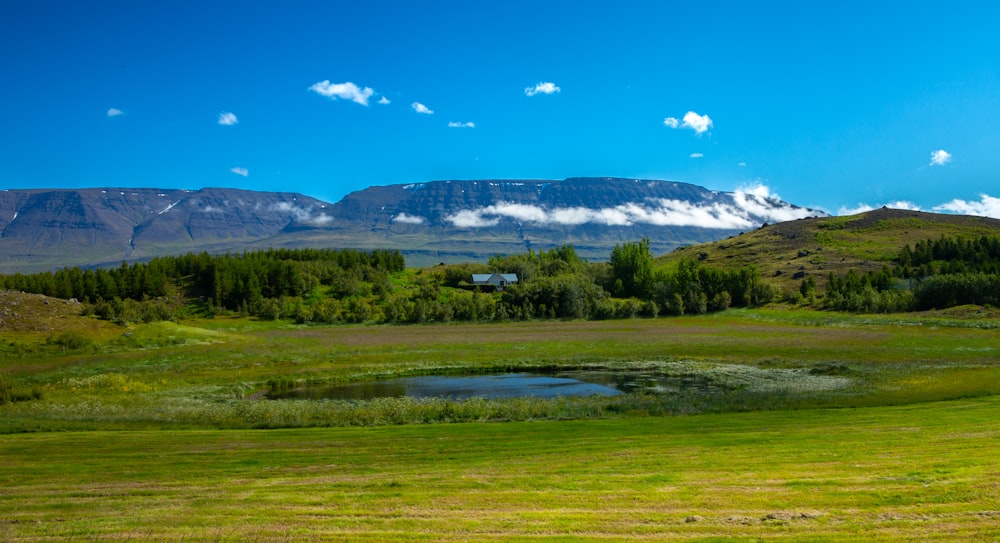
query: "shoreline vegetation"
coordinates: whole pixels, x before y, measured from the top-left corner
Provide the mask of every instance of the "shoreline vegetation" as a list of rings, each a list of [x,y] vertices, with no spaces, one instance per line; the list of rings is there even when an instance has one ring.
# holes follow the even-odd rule
[[[996,371],[999,331],[995,313],[970,307],[950,313],[914,315],[858,315],[799,309],[736,309],[701,316],[601,321],[552,321],[432,324],[404,326],[377,325],[310,326],[232,317],[118,326],[106,322],[99,332],[17,333],[0,343],[5,360],[0,372],[0,432],[114,429],[185,428],[231,429],[620,418],[768,410],[895,405],[990,395],[1000,391],[1000,372]],[[614,397],[473,399],[423,398],[378,398],[371,400],[265,400],[264,393],[275,390],[423,375],[468,375],[555,370],[609,370],[697,380],[713,387],[713,394],[694,389],[659,393],[634,393]],[[93,325],[93,317],[70,316],[69,321]]]

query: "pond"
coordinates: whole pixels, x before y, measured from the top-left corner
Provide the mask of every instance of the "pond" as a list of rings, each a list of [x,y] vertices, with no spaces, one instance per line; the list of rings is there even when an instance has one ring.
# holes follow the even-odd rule
[[[467,399],[475,397],[494,399],[527,397],[546,398],[562,397],[611,396],[637,392],[666,393],[692,389],[702,392],[717,392],[721,390],[699,377],[673,377],[636,372],[586,371],[550,373],[510,373],[486,375],[437,375],[406,377],[326,386],[305,387],[271,392],[265,396],[269,399],[322,399],[363,400],[391,397]]]

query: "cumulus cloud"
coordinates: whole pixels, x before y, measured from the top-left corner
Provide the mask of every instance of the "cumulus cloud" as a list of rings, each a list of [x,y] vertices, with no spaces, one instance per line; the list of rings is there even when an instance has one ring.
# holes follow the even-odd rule
[[[700,115],[693,111],[688,111],[680,120],[675,117],[666,117],[663,122],[665,126],[673,129],[684,128],[688,128],[694,130],[698,135],[702,134],[713,126],[713,120],[707,115]]]
[[[1000,199],[986,194],[980,194],[980,199],[976,201],[969,201],[961,199],[954,199],[948,202],[931,207],[932,211],[937,212],[988,217],[1000,219]],[[878,207],[916,211],[923,210],[920,206],[912,202],[904,200],[899,200],[882,205],[874,206],[862,203],[852,208],[841,207],[837,215],[851,215],[871,211]]]
[[[921,211],[921,207],[912,202],[904,200],[899,200],[875,206],[864,203],[859,203],[853,207],[841,206],[836,214],[842,216],[853,215],[873,211],[874,209],[884,207],[892,209],[915,211]]]
[[[699,152],[694,152],[696,153],[691,153],[689,156],[689,158],[703,158],[704,156],[704,154]]]
[[[483,208],[478,210],[462,210],[445,218],[445,220],[460,228],[474,228],[496,226],[500,221],[500,217],[496,216],[488,219],[490,208]]]
[[[231,126],[239,123],[238,119],[236,115],[230,112],[222,112],[219,116],[218,121],[218,125]]]
[[[684,127],[693,129],[696,133],[701,134],[703,133],[713,126],[713,122],[708,115],[699,115],[693,111],[689,111],[684,115],[682,125]]]
[[[867,204],[863,203],[859,203],[853,207],[849,207],[843,206],[838,209],[837,215],[842,216],[857,215],[855,214],[865,213],[874,210],[875,208]]]
[[[244,177],[247,177],[249,173],[248,169],[243,167],[234,167],[229,170],[233,173]]]
[[[949,202],[934,207],[934,211],[942,211],[970,215],[982,216],[996,218],[1000,218],[1000,198],[990,196],[982,193],[979,201],[967,201],[959,199],[955,199]]]
[[[943,149],[941,149],[931,152],[930,166],[942,166],[949,163],[952,159],[952,155]]]
[[[448,123],[448,127],[453,128],[475,128],[475,122],[462,122],[452,121]]]
[[[885,204],[885,207],[896,209],[914,211],[921,211],[921,207],[914,203],[909,201],[903,200],[899,200]]]
[[[396,222],[406,224],[411,224],[416,225],[423,224],[426,222],[425,218],[418,216],[409,215],[404,212],[399,213],[399,214],[392,218],[392,222]]]
[[[591,223],[612,226],[628,226],[636,224],[645,224],[661,226],[693,226],[718,229],[748,229],[759,225],[763,222],[780,222],[815,215],[809,210],[794,207],[770,197],[765,187],[764,191],[749,192],[737,191],[732,194],[732,200],[722,199],[717,201],[692,203],[688,201],[671,199],[650,199],[645,201],[621,204],[613,207],[596,209],[581,207],[558,208],[550,209],[535,205],[504,202],[476,209],[460,211],[444,219],[459,228],[479,228],[496,226],[504,219],[540,225],[578,225]]]
[[[540,82],[533,87],[527,87],[523,90],[527,96],[534,96],[538,94],[545,94],[549,95],[560,92],[562,89],[552,82]]]
[[[289,202],[279,202],[269,206],[270,210],[279,212],[290,213],[297,223],[320,226],[333,222],[333,217],[323,212],[314,212],[311,207],[307,209],[303,207],[295,205]]]
[[[412,102],[411,106],[415,112],[422,114],[427,114],[429,115],[435,113],[425,105],[419,102]]]
[[[352,82],[336,83],[332,83],[328,80],[315,83],[307,89],[331,99],[340,99],[349,100],[368,107],[368,99],[376,93],[372,88],[368,87],[361,88]]]
[[[107,109],[106,115],[109,117],[115,117],[123,115],[125,113],[122,110],[114,107]]]
[[[740,209],[754,216],[762,217],[769,222],[783,222],[812,216],[815,214],[808,209],[794,207],[782,202],[777,194],[771,192],[769,188],[761,183],[745,188],[737,189],[733,194],[734,201]]]
[[[387,105],[391,103],[391,102],[387,97],[383,96],[376,102],[379,104],[383,105]]]

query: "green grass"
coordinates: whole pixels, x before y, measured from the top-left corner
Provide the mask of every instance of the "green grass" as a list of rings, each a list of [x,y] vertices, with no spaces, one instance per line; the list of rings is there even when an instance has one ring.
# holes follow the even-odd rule
[[[231,318],[138,326],[76,352],[50,351],[0,362],[13,389],[37,391],[43,399],[0,405],[0,432],[114,428],[256,428],[385,424],[442,421],[613,418],[654,415],[818,407],[852,407],[914,403],[995,394],[1000,388],[1000,373],[996,368],[1000,331],[990,319],[931,316],[854,316],[812,311],[754,310],[687,318],[588,322],[539,321],[533,323],[308,327]],[[420,374],[513,371],[554,368],[640,369],[667,375],[691,375],[704,378],[728,391],[720,395],[679,394],[659,396],[562,400],[502,400],[474,402],[400,399],[375,402],[261,401],[253,399],[271,383],[324,384]],[[825,374],[828,367],[843,368],[834,375]]]
[[[778,223],[723,240],[686,247],[657,258],[660,266],[669,267],[681,259],[698,260],[706,265],[727,269],[755,266],[768,282],[781,287],[785,293],[796,292],[802,281],[794,277],[802,272],[817,280],[818,292],[823,293],[829,273],[842,276],[850,270],[860,273],[879,270],[893,261],[905,245],[942,237],[977,238],[983,236],[997,236],[1000,231],[1000,221],[976,217],[937,214],[900,210],[880,209],[858,215],[816,218]]]
[[[217,431],[80,432],[9,435],[0,442],[0,538],[11,540],[139,540],[290,541],[294,540],[407,541],[593,540],[802,541],[989,541],[1000,537],[997,455],[1000,451],[1000,399],[992,397],[900,407],[765,412],[619,420],[478,424],[412,425],[365,428]]]
[[[1000,454],[1000,332],[994,310],[968,307],[934,314],[863,316],[790,309],[738,310],[698,317],[586,322],[542,321],[530,323],[312,327],[225,317],[119,328],[72,322],[90,343],[73,351],[45,343],[53,329],[10,334],[11,342],[37,341],[38,349],[0,358],[0,383],[18,397],[0,408],[0,540],[349,541],[587,540],[802,541],[986,541],[1000,539],[1000,472],[995,463]],[[684,394],[548,400],[483,400],[266,401],[257,398],[268,382],[341,382],[424,373],[524,369],[539,367],[614,367],[704,377],[728,391],[718,395]]]

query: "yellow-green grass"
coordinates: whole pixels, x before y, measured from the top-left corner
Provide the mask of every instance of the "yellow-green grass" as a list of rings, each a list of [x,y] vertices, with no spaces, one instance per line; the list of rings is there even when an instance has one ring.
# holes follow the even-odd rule
[[[1000,399],[996,396],[907,406],[762,412],[596,421],[552,421],[499,424],[448,424],[244,431],[178,431],[68,432],[8,435],[0,439],[0,539],[22,541],[88,540],[233,541],[499,541],[522,540],[567,541],[995,541],[1000,535]]]
[[[540,321],[529,323],[312,327],[229,318],[108,329],[76,323],[90,344],[68,352],[49,344],[0,359],[0,376],[43,396],[0,406],[0,540],[365,541],[599,540],[796,541],[984,541],[1000,539],[1000,370],[1000,332],[995,312],[977,307],[952,312],[919,315],[861,316],[802,310],[741,310],[700,317],[593,322]],[[259,400],[268,382],[346,381],[404,374],[596,366],[701,374],[736,386],[723,395],[707,399],[696,394],[621,399],[320,402]]]
[[[904,246],[944,236],[966,239],[1000,235],[1000,221],[988,218],[939,214],[893,209],[880,209],[857,215],[806,219],[775,224],[723,240],[686,247],[660,257],[657,261],[664,266],[674,266],[681,259],[696,260],[710,266],[725,268],[755,266],[768,282],[780,286],[786,293],[797,292],[804,274],[815,278],[821,293],[831,272],[841,277],[850,270],[861,273],[880,270],[884,266],[891,266]]]
[[[1,376],[30,400],[0,404],[0,433],[65,429],[232,428],[358,425],[443,421],[614,418],[652,415],[818,407],[853,407],[916,403],[996,394],[1000,389],[1000,330],[995,319],[955,318],[940,315],[863,317],[813,311],[755,310],[696,317],[589,322],[538,321],[533,323],[309,327],[235,319],[152,324],[125,329],[113,337],[64,354],[58,349],[0,360]],[[258,399],[272,384],[334,383],[413,374],[506,371],[589,367],[634,369],[709,379],[727,391],[718,395],[683,394],[550,401],[540,400],[459,401],[402,399],[366,402],[266,401]]]

